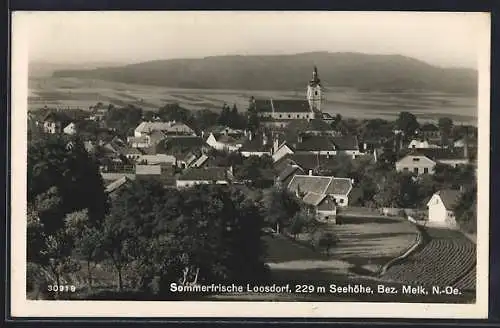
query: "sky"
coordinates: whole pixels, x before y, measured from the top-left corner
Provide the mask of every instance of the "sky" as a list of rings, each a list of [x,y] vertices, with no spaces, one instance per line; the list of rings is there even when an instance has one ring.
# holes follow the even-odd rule
[[[236,54],[288,54],[317,51],[342,52],[358,52],[372,54],[398,54],[416,58],[437,66],[477,68],[478,36],[489,27],[489,15],[481,13],[324,12],[169,12],[18,12],[13,15],[13,43],[16,37],[16,30],[20,25],[27,30],[29,62],[71,63],[102,62],[131,63],[162,59],[183,58],[201,58],[209,56]]]

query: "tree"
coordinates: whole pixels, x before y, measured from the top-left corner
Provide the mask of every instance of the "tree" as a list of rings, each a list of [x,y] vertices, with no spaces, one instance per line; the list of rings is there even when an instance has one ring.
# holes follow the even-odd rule
[[[290,233],[292,234],[295,239],[296,239],[298,234],[304,231],[307,226],[308,222],[308,221],[303,212],[299,211],[292,218],[288,228]]]
[[[55,197],[54,191],[60,199],[60,205],[56,209],[60,212],[45,216],[40,212],[42,220],[47,228],[59,228],[64,225],[62,221],[64,215],[83,209],[88,209],[89,218],[91,222],[101,222],[109,208],[108,200],[104,190],[104,184],[97,164],[87,152],[81,140],[76,138],[56,135],[34,140],[28,146],[28,163],[27,167],[28,181],[28,203],[34,203],[37,197]]]
[[[215,112],[211,110],[207,109],[201,109],[203,110],[196,111],[194,115],[195,115],[194,119],[196,120],[198,128],[203,131],[204,130],[208,128],[216,125],[219,115]]]
[[[92,270],[97,264],[99,260],[102,260],[102,232],[99,227],[90,224],[88,216],[88,211],[86,209],[72,213],[66,216],[66,224],[68,228],[68,231],[74,239],[75,253],[85,260],[87,268],[87,279],[88,287],[92,289]]]
[[[217,123],[220,125],[225,126],[229,126],[231,123],[231,111],[229,107],[225,102],[224,104],[218,118]]]
[[[285,227],[289,225],[290,220],[301,208],[300,200],[292,194],[287,189],[274,189],[264,197],[264,213],[265,221],[270,227],[275,228],[277,233],[280,233],[281,227]]]
[[[396,127],[400,130],[402,130],[406,139],[412,138],[415,134],[416,130],[419,128],[419,124],[416,118],[416,116],[411,113],[407,112],[400,112],[398,119],[396,121]]]
[[[453,121],[451,118],[447,117],[440,117],[438,121],[438,126],[440,130],[443,137],[444,138],[446,139],[450,137],[453,129]]]
[[[250,101],[249,106],[247,112],[247,126],[249,130],[253,133],[257,132],[260,126],[260,118],[258,114],[258,108],[257,110],[253,97]]]
[[[475,233],[477,229],[477,185],[472,185],[465,189],[456,205],[454,209],[456,219],[459,224],[461,228],[469,232]]]
[[[374,196],[375,203],[380,207],[394,207],[407,208],[416,206],[418,193],[417,185],[414,181],[412,175],[408,173],[390,172],[384,176],[381,176],[377,182],[377,192]]]

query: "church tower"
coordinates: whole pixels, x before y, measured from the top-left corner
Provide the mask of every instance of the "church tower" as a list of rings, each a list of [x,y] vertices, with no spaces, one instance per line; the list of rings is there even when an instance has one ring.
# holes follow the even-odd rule
[[[313,75],[307,87],[307,99],[312,112],[313,112],[315,117],[317,113],[321,113],[321,106],[322,94],[321,85],[316,65],[314,68]]]

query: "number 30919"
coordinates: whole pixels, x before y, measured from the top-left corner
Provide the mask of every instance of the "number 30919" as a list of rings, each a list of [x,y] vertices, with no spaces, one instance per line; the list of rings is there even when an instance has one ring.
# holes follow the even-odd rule
[[[48,291],[57,292],[74,292],[76,291],[76,287],[73,285],[48,285]]]

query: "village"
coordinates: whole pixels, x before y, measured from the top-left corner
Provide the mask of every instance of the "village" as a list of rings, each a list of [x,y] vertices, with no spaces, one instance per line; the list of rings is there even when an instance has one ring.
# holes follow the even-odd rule
[[[157,111],[144,111],[133,106],[117,108],[110,104],[98,103],[87,110],[70,108],[43,108],[28,112],[28,141],[54,137],[63,138],[70,149],[80,143],[97,164],[110,205],[121,202],[122,191],[141,181],[154,181],[167,190],[185,190],[202,185],[233,185],[248,194],[283,191],[294,197],[319,223],[328,225],[335,235],[335,228],[359,219],[391,217],[409,221],[419,227],[432,227],[465,235],[473,241],[476,226],[475,205],[477,127],[454,124],[450,118],[444,117],[437,122],[419,123],[415,115],[403,110],[394,122],[380,119],[362,120],[323,113],[321,106],[324,99],[318,68],[313,67],[312,77],[306,84],[304,99],[249,99],[248,107],[242,111],[225,104],[220,113],[210,111],[192,112],[177,104],[168,104]],[[285,235],[299,242],[305,228],[296,222],[275,220],[263,229],[272,235]],[[474,271],[466,267],[447,282],[474,286]],[[393,281],[412,280],[403,273],[418,269],[399,269],[395,266],[382,268],[383,273]],[[334,248],[336,242],[323,236],[319,243]],[[467,259],[472,259],[473,243],[467,247]],[[423,232],[423,240],[433,234]]]

